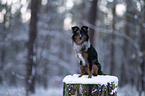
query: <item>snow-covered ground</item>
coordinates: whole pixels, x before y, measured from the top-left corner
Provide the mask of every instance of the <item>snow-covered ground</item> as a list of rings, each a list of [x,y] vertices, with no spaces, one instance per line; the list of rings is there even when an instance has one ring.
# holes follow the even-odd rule
[[[25,94],[25,88],[23,87],[12,87],[0,85],[0,96],[25,96],[26,92]],[[30,95],[33,96],[62,96],[62,88],[56,88],[50,87],[52,88],[45,89],[41,87],[39,88],[37,88],[35,94]]]
[[[127,85],[122,88],[118,88],[117,91],[118,95],[116,96],[138,96],[138,91],[137,93],[136,88],[130,85]]]
[[[24,87],[12,87],[1,85],[0,86],[0,96],[25,96],[25,91]],[[53,88],[53,87],[46,89],[40,87],[39,89],[37,86],[36,93],[30,96],[62,96],[62,88]],[[135,91],[135,87],[128,85],[122,88],[118,88],[118,95],[116,96],[138,96],[138,94],[136,90]],[[142,96],[144,96],[143,94]]]

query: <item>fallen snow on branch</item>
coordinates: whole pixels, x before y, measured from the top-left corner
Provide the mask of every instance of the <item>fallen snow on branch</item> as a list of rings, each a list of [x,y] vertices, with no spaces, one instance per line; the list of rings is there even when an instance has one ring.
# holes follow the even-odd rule
[[[88,78],[88,75],[84,75],[81,77],[77,77],[80,75],[78,74],[73,74],[75,75],[70,75],[66,76],[63,80],[64,83],[69,84],[94,84],[107,85],[109,83],[114,83],[116,87],[118,84],[118,78],[114,76],[106,75],[104,75],[92,76],[92,78]]]

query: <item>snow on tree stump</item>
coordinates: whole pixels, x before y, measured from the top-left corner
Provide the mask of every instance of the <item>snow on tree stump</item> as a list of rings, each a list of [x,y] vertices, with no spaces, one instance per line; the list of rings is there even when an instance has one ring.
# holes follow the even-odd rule
[[[69,75],[64,78],[63,81],[63,96],[117,96],[117,90],[118,82],[118,78],[114,76],[104,75],[92,76],[92,78],[88,78],[88,75],[84,75],[81,77],[77,77],[80,75],[78,74],[74,74],[73,76]]]

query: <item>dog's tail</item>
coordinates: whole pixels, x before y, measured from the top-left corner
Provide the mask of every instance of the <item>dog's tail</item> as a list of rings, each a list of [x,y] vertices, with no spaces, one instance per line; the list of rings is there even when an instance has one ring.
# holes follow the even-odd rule
[[[108,75],[104,73],[103,73],[101,69],[101,64],[98,62],[96,62],[96,64],[98,67],[98,75]]]

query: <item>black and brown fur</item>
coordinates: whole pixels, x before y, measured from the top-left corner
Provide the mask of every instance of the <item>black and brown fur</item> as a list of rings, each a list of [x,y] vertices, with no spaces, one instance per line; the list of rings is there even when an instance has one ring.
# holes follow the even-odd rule
[[[75,26],[73,27],[72,28],[72,39],[74,46],[75,52],[76,50],[76,55],[79,61],[81,69],[81,73],[79,77],[80,77],[85,74],[88,74],[88,78],[91,78],[93,73],[94,76],[95,75],[102,75],[101,66],[99,62],[98,61],[98,56],[96,51],[92,45],[90,43],[88,33],[88,27],[86,26],[82,26],[81,29],[79,27]]]

